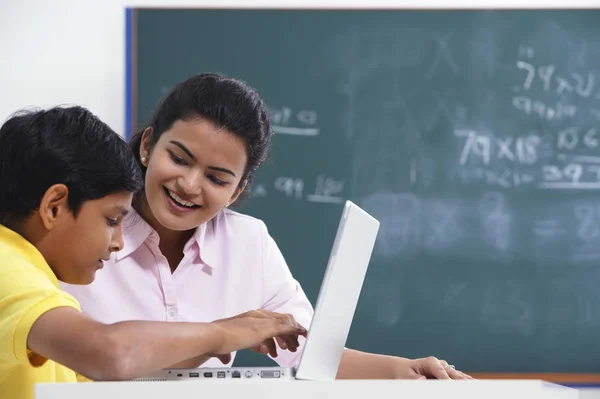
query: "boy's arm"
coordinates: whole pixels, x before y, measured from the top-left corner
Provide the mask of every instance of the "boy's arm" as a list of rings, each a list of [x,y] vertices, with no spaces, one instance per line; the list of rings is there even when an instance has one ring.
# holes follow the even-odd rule
[[[35,321],[29,333],[27,343],[30,350],[39,356],[53,360],[93,380],[124,380],[141,376],[197,356],[206,355],[223,355],[233,351],[263,344],[269,347],[275,347],[272,337],[280,336],[297,338],[298,334],[306,334],[306,330],[285,318],[254,316],[250,312],[239,317],[211,323],[176,323],[135,321],[121,322],[109,325],[97,322],[82,314],[77,309],[66,307],[58,307],[46,312]]]

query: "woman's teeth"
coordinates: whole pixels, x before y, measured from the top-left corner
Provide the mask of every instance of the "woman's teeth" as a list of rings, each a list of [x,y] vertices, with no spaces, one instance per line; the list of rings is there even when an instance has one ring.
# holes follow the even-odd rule
[[[190,202],[184,200],[179,197],[173,192],[169,190],[167,190],[169,195],[174,201],[183,206],[192,208],[193,207],[197,206],[196,205]]]

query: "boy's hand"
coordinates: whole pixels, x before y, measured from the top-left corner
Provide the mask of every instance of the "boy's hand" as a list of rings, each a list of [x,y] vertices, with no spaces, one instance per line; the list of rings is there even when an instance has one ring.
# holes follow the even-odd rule
[[[219,333],[222,337],[221,344],[212,356],[218,357],[224,365],[230,361],[230,353],[237,350],[249,348],[263,354],[269,354],[273,357],[277,357],[276,340],[280,348],[295,352],[299,345],[298,336],[306,336],[307,332],[305,328],[295,321],[293,315],[272,312],[264,310],[253,310],[233,317],[214,321],[213,325],[219,328]]]

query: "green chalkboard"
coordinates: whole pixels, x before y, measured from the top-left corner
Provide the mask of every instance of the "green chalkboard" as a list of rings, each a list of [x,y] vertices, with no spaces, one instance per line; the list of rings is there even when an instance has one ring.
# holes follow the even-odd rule
[[[243,79],[258,89],[269,106],[275,134],[271,158],[259,174],[251,199],[240,210],[264,220],[312,302],[316,299],[345,198],[358,203],[381,221],[381,228],[348,341],[349,348],[413,357],[435,355],[449,360],[464,370],[488,372],[600,372],[600,133],[600,11],[536,11],[196,10],[141,9],[130,12],[132,37],[131,120],[139,125],[146,123],[159,97],[176,83],[196,73],[212,71]]]

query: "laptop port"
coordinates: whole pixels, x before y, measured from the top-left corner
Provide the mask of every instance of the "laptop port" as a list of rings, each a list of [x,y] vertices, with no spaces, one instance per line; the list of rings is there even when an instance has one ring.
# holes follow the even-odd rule
[[[217,372],[217,378],[225,378],[226,376],[226,372],[222,371],[218,371],[220,372]]]
[[[232,374],[232,378],[241,378],[241,375],[240,371],[233,371]]]
[[[280,371],[272,370],[268,370],[270,371],[261,371],[261,378],[280,378]]]
[[[213,376],[213,372],[206,372],[203,374],[205,378],[212,378]]]
[[[248,369],[245,373],[245,377],[248,378],[252,378],[253,374],[253,372],[249,370]]]
[[[189,377],[193,377],[197,378],[199,377],[199,373],[195,372],[190,372],[189,375]]]

